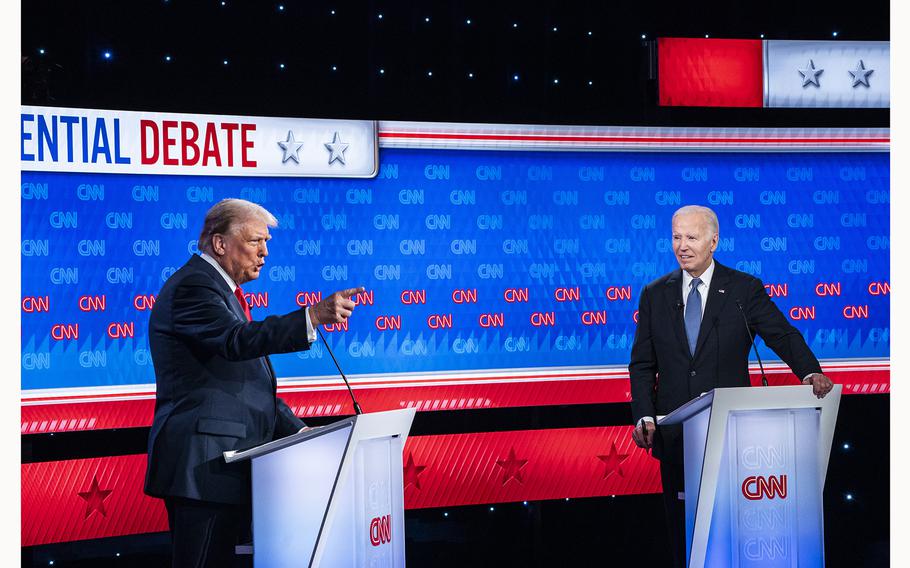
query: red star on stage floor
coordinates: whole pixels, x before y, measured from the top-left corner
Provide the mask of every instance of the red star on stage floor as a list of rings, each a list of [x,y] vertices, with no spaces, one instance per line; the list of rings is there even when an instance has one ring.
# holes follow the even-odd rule
[[[112,492],[114,490],[100,490],[96,475],[94,476],[90,489],[85,492],[78,492],[78,495],[87,502],[85,516],[87,518],[96,510],[100,512],[106,518],[106,511],[104,506],[104,502]]]
[[[523,484],[523,481],[520,470],[525,466],[528,460],[522,460],[516,459],[514,447],[510,449],[508,460],[497,460],[495,464],[504,469],[502,484],[503,486],[512,478],[516,479],[519,483]]]
[[[405,489],[409,485],[413,484],[417,490],[421,489],[419,478],[418,476],[425,470],[427,466],[419,466],[414,464],[413,454],[409,453],[407,462],[404,467],[404,485]]]
[[[617,450],[615,442],[613,441],[609,455],[598,455],[597,457],[606,464],[606,468],[603,477],[605,479],[615,471],[618,471],[620,477],[624,477],[624,473],[621,467],[621,463],[627,459],[630,454],[619,454]]]

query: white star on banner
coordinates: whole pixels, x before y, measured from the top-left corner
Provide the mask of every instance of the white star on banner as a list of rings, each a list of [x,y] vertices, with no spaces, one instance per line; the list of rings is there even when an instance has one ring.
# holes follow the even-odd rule
[[[343,165],[345,165],[345,160],[344,153],[350,144],[344,143],[340,141],[340,137],[338,132],[334,132],[333,142],[324,144],[326,149],[330,151],[329,163],[330,165],[337,160]]]
[[[852,85],[854,88],[861,84],[866,87],[870,87],[868,77],[875,69],[866,69],[862,60],[860,59],[853,70],[848,71],[853,77],[853,83]]]
[[[798,69],[798,72],[803,76],[803,81],[802,86],[805,87],[810,84],[814,84],[816,87],[820,87],[818,76],[823,72],[823,68],[816,69],[812,60],[810,59],[805,69]]]
[[[303,145],[303,142],[297,142],[294,137],[293,133],[289,129],[286,141],[278,141],[277,143],[283,152],[282,163],[286,163],[289,160],[293,160],[299,165],[300,163],[298,154]]]

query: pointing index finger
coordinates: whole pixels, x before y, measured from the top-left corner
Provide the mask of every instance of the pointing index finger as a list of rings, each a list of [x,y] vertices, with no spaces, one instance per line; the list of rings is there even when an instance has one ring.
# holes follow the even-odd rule
[[[339,292],[340,295],[345,298],[349,298],[358,293],[365,291],[365,288],[361,286],[361,287],[350,288]]]

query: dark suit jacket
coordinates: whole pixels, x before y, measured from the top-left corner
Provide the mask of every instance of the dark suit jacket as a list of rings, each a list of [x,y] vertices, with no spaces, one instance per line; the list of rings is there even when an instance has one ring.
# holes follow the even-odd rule
[[[281,316],[271,316],[262,321],[247,321],[239,302],[217,269],[195,254],[186,264],[169,278],[160,291],[150,316],[149,341],[157,382],[155,412],[148,443],[148,463],[145,492],[155,497],[182,497],[213,502],[242,504],[250,501],[249,464],[224,464],[221,452],[248,448],[297,432],[304,424],[276,394],[276,378],[267,355],[308,349],[304,309]]]
[[[798,330],[794,328],[771,300],[759,279],[722,265],[715,260],[715,268],[707,298],[694,357],[690,355],[685,329],[682,290],[682,270],[676,270],[648,284],[641,294],[638,323],[629,366],[633,415],[636,425],[643,416],[665,415],[703,393],[715,388],[749,386],[748,359],[751,342],[737,300],[741,303],[751,328],[791,369],[800,380],[809,374],[821,372],[819,364]],[[682,462],[681,426],[659,427],[654,447],[654,456],[677,464]]]

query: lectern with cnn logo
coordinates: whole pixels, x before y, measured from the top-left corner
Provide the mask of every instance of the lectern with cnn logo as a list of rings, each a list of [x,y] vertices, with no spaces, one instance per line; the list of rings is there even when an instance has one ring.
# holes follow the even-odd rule
[[[837,384],[823,400],[814,396],[811,386],[752,387],[714,389],[658,420],[659,425],[682,424],[684,440],[687,566],[750,568],[767,567],[824,567],[824,532],[822,496],[842,386]]]
[[[253,540],[252,551],[255,568],[314,567],[351,567],[400,568],[405,567],[402,451],[416,410],[412,408],[391,411],[363,414],[322,427],[305,431],[241,452],[224,452],[227,463],[252,459]]]

